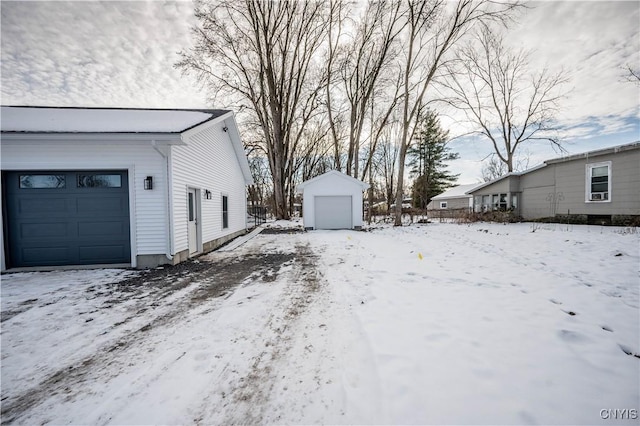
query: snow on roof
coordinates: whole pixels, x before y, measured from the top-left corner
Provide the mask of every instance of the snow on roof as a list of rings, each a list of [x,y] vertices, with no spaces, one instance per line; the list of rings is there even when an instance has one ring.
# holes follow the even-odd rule
[[[224,110],[135,109],[113,108],[75,108],[2,106],[0,116],[0,128],[2,132],[41,133],[179,133],[229,112]]]
[[[436,196],[431,199],[441,199],[460,198],[465,197],[467,198],[471,196],[465,193],[470,191],[479,186],[483,184],[479,183],[473,184],[461,185],[451,188],[443,193]]]
[[[370,185],[357,179],[336,170],[332,170],[303,182],[299,184],[296,188],[297,192],[301,193],[304,188],[308,185],[318,181],[324,179],[329,176],[337,176],[346,180],[353,183],[361,186],[363,191],[369,188]]]

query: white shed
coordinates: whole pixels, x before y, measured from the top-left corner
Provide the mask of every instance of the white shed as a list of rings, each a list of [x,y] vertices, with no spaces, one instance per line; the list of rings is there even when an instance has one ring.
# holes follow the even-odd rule
[[[303,194],[303,220],[305,229],[358,229],[362,228],[363,206],[363,191],[369,188],[369,185],[345,174],[334,170],[304,182],[297,186],[297,192]]]
[[[104,264],[137,267],[151,267],[163,264],[175,264],[188,258],[211,250],[228,240],[246,232],[246,187],[252,180],[233,112],[224,110],[174,110],[26,107],[2,107],[1,115],[2,223],[2,270],[9,268]]]

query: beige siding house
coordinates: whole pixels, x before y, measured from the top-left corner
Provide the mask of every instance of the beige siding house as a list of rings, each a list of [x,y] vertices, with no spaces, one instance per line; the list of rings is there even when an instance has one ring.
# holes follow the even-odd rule
[[[427,211],[455,210],[466,209],[471,209],[473,206],[472,196],[467,193],[480,185],[477,183],[475,184],[461,185],[453,187],[444,192],[443,193],[433,197],[427,206]]]
[[[473,198],[474,211],[479,212],[491,210],[509,210],[526,220],[559,217],[578,222],[624,224],[640,217],[640,141],[630,144],[549,160],[534,168],[524,172],[510,173],[495,180],[484,184],[468,192]]]

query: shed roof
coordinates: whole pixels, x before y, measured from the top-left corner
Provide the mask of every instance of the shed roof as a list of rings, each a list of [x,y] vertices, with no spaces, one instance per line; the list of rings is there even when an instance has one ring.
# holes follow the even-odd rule
[[[308,180],[298,185],[296,189],[298,193],[301,193],[304,188],[308,185],[331,176],[337,176],[343,179],[348,182],[361,186],[363,191],[369,188],[370,185],[336,170],[332,170]]]
[[[471,196],[465,193],[470,191],[483,184],[481,183],[476,183],[474,184],[460,185],[451,188],[439,195],[432,197],[432,199],[438,200],[442,199],[461,198],[467,198]]]
[[[213,109],[194,110],[190,109],[149,109],[127,108],[89,108],[67,107],[11,106],[2,106],[0,114],[0,130],[4,133],[172,133],[177,134],[231,112],[227,110]]]

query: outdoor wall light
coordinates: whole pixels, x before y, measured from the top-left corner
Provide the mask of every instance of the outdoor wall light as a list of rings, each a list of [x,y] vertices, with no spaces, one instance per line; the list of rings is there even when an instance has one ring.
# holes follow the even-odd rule
[[[211,191],[207,190],[205,190],[205,199],[209,200],[212,199],[212,195]]]
[[[225,126],[221,129],[225,132],[229,131],[228,130],[228,127],[226,126]]]
[[[144,180],[144,190],[152,190],[153,188],[153,177],[151,176],[147,176]]]

